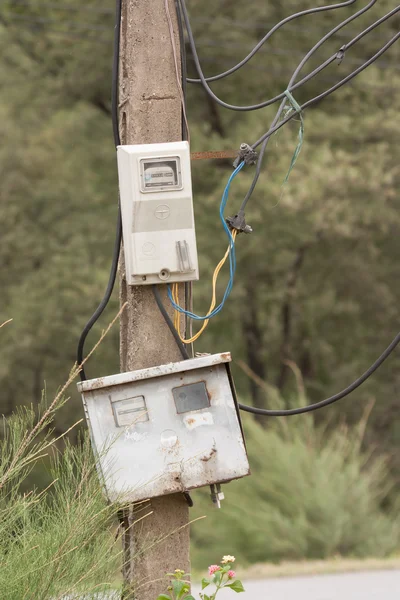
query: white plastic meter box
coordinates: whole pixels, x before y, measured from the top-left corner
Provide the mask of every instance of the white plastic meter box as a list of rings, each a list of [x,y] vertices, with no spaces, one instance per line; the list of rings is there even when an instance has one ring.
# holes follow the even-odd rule
[[[229,370],[230,354],[224,353],[196,358],[160,366],[81,382],[77,386],[81,393],[97,461],[98,470],[108,498],[111,502],[132,502],[200,487],[227,482],[250,474],[249,467],[233,384]]]
[[[117,148],[118,168],[127,283],[131,285],[142,285],[166,282],[184,282],[199,279],[192,193],[189,144],[185,141],[180,142],[139,145],[122,145]]]

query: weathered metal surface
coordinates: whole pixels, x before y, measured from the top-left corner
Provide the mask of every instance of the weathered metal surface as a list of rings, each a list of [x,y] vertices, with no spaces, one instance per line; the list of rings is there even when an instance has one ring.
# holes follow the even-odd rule
[[[212,366],[223,363],[231,362],[231,355],[228,351],[224,353],[204,356],[196,358],[162,365],[140,370],[121,373],[113,375],[85,381],[78,383],[78,389],[81,393],[90,390],[100,389],[106,387],[114,386],[157,377],[161,377],[165,375],[189,371],[195,369],[199,369],[203,367]]]
[[[98,387],[100,380],[94,380],[96,385],[88,389],[80,386],[93,442],[98,459],[98,466],[109,500],[114,502],[123,501],[136,501],[232,480],[249,474],[249,466],[226,363],[230,358],[230,354],[209,356],[126,374],[125,380],[117,376],[101,378],[102,387]],[[204,384],[207,392],[207,406],[192,411],[189,405],[199,406],[199,398],[204,392]],[[188,410],[178,413],[176,403],[182,401]],[[129,410],[132,410],[132,422],[128,424]],[[178,396],[181,387],[183,399]],[[183,369],[189,362],[189,370]],[[143,411],[137,412],[139,405]]]

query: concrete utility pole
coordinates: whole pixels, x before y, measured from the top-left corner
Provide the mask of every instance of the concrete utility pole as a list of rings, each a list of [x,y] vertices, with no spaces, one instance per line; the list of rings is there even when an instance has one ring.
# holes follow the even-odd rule
[[[181,121],[181,103],[164,0],[123,0],[120,53],[120,82],[119,91],[121,140],[123,144],[157,143],[182,140]],[[146,518],[127,532],[124,537],[125,583],[131,590],[126,597],[142,600],[155,600],[160,593],[165,593],[167,582],[165,574],[178,568],[190,572],[189,543],[189,508],[182,494],[174,494],[150,500],[152,515]],[[120,266],[120,293],[121,303],[128,303],[121,319],[120,336],[120,363],[121,371],[135,370],[181,360],[181,356],[174,339],[160,313],[154,299],[151,286],[130,287],[126,284],[123,261]],[[178,56],[180,47],[174,0],[168,0]],[[164,285],[160,290],[167,308],[169,304]],[[154,542],[165,537],[165,541],[148,548]]]

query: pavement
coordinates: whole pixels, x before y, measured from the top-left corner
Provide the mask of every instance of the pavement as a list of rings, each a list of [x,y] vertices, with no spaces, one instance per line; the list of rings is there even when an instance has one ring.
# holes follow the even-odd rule
[[[236,600],[381,600],[400,600],[400,570],[384,570],[380,571],[356,572],[341,574],[273,578],[256,581],[243,582],[246,591],[238,596]],[[235,594],[230,590],[222,590],[218,596],[218,600],[233,599]],[[195,586],[193,595],[198,598],[199,588]]]
[[[230,590],[221,590],[216,600],[400,600],[400,569],[358,572],[306,576],[270,578],[261,580],[244,581],[245,592],[237,596]],[[102,594],[97,595],[98,600],[117,600],[119,597],[118,593],[110,593],[106,595]],[[192,592],[195,598],[200,600],[200,587],[195,585]],[[67,596],[64,600],[70,600]]]

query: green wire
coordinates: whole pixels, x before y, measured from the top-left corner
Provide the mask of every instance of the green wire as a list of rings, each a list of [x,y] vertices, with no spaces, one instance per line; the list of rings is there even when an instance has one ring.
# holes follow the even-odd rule
[[[284,92],[291,106],[289,109],[289,112],[293,110],[299,114],[300,118],[300,125],[298,137],[298,143],[296,147],[290,163],[289,168],[282,185],[284,185],[288,182],[290,174],[296,162],[301,150],[303,144],[304,136],[304,120],[302,111],[301,107],[297,102],[289,90],[287,90]]]

